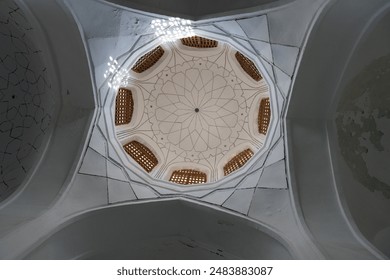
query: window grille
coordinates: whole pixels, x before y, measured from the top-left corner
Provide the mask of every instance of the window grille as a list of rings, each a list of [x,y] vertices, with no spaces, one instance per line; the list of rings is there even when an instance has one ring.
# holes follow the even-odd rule
[[[148,173],[152,171],[154,167],[158,164],[158,161],[156,157],[151,150],[144,145],[140,143],[137,141],[131,141],[131,142],[123,146],[125,150],[141,167],[145,169]]]
[[[163,56],[164,52],[163,47],[159,46],[144,55],[141,58],[140,57],[132,68],[133,71],[137,73],[141,73],[145,71],[151,67]]]
[[[124,88],[120,88],[118,91],[116,98],[115,115],[115,125],[118,125],[127,124],[131,122],[132,114],[133,114],[134,104],[132,96],[132,92],[129,90]]]
[[[181,40],[182,44],[186,46],[198,48],[214,48],[218,46],[218,42],[214,40],[209,39],[197,36],[190,36],[192,37],[182,38]]]
[[[254,154],[252,150],[251,149],[247,149],[234,156],[224,167],[224,174],[225,176],[235,171],[245,165],[245,164],[253,155]]]
[[[189,169],[183,169],[181,170],[175,170],[172,174],[169,180],[172,182],[185,185],[196,184],[206,183],[207,181],[207,175],[204,173],[200,171]]]
[[[239,63],[245,72],[250,76],[256,81],[260,81],[262,78],[261,74],[260,73],[254,63],[248,58],[241,53],[237,51],[235,55],[236,58]]]
[[[269,98],[265,98],[261,100],[259,110],[258,121],[258,125],[259,133],[266,135],[270,121],[271,116],[270,103]]]

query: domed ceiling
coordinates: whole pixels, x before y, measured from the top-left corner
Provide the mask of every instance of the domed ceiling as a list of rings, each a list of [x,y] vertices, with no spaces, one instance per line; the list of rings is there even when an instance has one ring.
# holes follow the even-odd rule
[[[155,178],[172,181],[179,184],[190,184],[214,182],[235,171],[246,163],[263,145],[270,118],[269,99],[269,87],[253,62],[228,44],[205,38],[195,36],[173,42],[165,43],[149,51],[140,58],[134,58],[135,63],[129,72],[130,76],[119,90],[114,107],[117,120],[116,135],[124,149],[129,155],[130,165],[135,161]],[[259,112],[261,101],[266,108],[265,119],[265,129],[261,127]],[[190,176],[182,173],[190,173],[199,179],[193,181],[188,179],[173,180],[179,170],[182,177]],[[126,121],[118,121],[118,117],[127,110]]]
[[[50,133],[55,115],[55,96],[51,86],[52,82],[49,77],[46,64],[43,58],[45,54],[32,40],[37,32],[26,18],[25,14],[14,1],[1,1],[0,6],[0,39],[1,43],[0,52],[0,201],[5,200],[18,189],[34,168],[42,154]]]

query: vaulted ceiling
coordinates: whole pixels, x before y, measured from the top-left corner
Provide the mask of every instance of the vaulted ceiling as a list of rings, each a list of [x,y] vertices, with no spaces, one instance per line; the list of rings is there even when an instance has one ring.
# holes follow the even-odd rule
[[[220,258],[240,258],[368,259],[385,258],[390,222],[386,216],[389,205],[385,167],[374,168],[378,158],[386,158],[387,116],[378,99],[388,87],[383,77],[387,70],[389,42],[383,32],[388,24],[388,0],[366,1],[363,9],[353,1],[302,0],[290,1],[226,1],[225,5],[180,1],[159,2],[151,14],[153,1],[48,1],[44,0],[24,1],[22,6],[8,0],[1,3],[4,7],[0,27],[7,46],[0,51],[0,82],[8,84],[0,93],[2,123],[2,170],[0,184],[14,180],[14,187],[4,194],[5,199],[0,205],[0,258],[92,258],[101,256],[100,238],[112,234],[104,229],[107,220],[112,228],[120,227],[119,217],[127,217],[134,244],[144,233],[133,229],[140,228],[151,231],[149,253],[158,248],[167,252],[173,248],[185,256],[205,257],[204,252],[218,252]],[[151,27],[153,20],[166,20],[168,15],[188,15],[195,35],[218,41],[217,49],[195,50],[178,42],[162,42]],[[115,118],[118,90],[117,86],[132,93],[132,121],[119,124]],[[206,184],[182,185],[169,182],[174,172],[184,169],[210,173]],[[160,163],[149,174],[127,150],[142,149],[139,143],[148,148]],[[132,70],[139,59],[159,45],[165,50],[160,60],[144,72]],[[261,97],[269,97],[271,116],[266,138],[258,130],[258,115]],[[223,166],[248,147],[254,152],[250,160],[228,176],[223,175]],[[236,243],[256,248],[267,248],[268,254],[254,253],[249,255],[230,246],[222,232],[230,232]],[[256,66],[263,78],[256,82],[242,66],[235,55],[237,50]],[[78,241],[70,237],[81,232],[88,247],[68,247],[52,251],[53,246],[64,243],[63,234],[69,244]],[[374,101],[361,100],[354,95],[363,75],[367,78],[365,94]],[[122,248],[122,237],[116,236],[112,242],[113,254]],[[108,65],[115,60],[115,74],[106,76]],[[88,227],[102,227],[101,234],[88,232]],[[33,140],[41,134],[46,135],[38,146]],[[29,78],[45,77],[45,85]],[[149,220],[161,226],[148,229]],[[356,134],[342,134],[352,128]],[[121,69],[130,74],[123,79]],[[366,205],[371,210],[363,211],[361,205]],[[20,60],[20,54],[32,63]],[[90,255],[85,255],[84,249],[92,250]],[[370,184],[379,179],[383,184]],[[188,243],[196,249],[188,251]],[[377,109],[367,104],[379,104]],[[344,22],[346,12],[351,16]],[[235,225],[238,231],[228,229]]]

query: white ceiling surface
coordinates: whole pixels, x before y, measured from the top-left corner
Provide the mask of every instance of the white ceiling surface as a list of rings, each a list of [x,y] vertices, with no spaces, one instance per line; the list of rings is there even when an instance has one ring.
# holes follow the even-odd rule
[[[27,247],[46,235],[48,231],[55,229],[64,217],[90,209],[120,202],[182,196],[196,200],[203,201],[266,224],[290,245],[296,258],[315,259],[324,257],[306,234],[305,230],[298,221],[286,178],[284,138],[284,125],[278,120],[274,125],[269,144],[270,149],[256,159],[252,166],[243,169],[247,172],[216,185],[212,188],[190,189],[184,192],[168,188],[127,167],[113,145],[109,136],[112,122],[105,119],[104,109],[110,107],[113,92],[108,89],[103,79],[103,74],[106,69],[107,57],[112,56],[121,64],[136,51],[155,38],[148,26],[153,17],[100,2],[70,0],[66,1],[75,17],[79,22],[89,56],[98,92],[97,104],[98,112],[92,135],[81,166],[73,181],[59,202],[43,216],[3,239],[0,246],[3,255],[17,256]],[[238,16],[200,23],[195,23],[195,31],[217,37],[225,36],[234,43],[243,47],[251,57],[257,57],[262,64],[267,76],[277,85],[274,89],[273,112],[280,117],[285,114],[286,102],[294,76],[299,55],[304,45],[304,39],[317,12],[326,1],[297,0],[289,5],[256,14]],[[10,248],[11,240],[20,240],[18,247]],[[33,230],[34,234],[24,239],[20,237]]]
[[[153,71],[144,75],[136,75],[128,85],[136,96],[134,113],[132,124],[118,127],[117,135],[121,143],[125,144],[131,141],[132,137],[146,138],[146,143],[153,141],[158,144],[159,164],[153,171],[154,177],[167,178],[171,173],[164,171],[174,168],[183,168],[183,164],[196,163],[206,171],[209,182],[219,179],[217,174],[222,172],[221,160],[228,156],[233,157],[239,147],[242,151],[248,146],[255,152],[263,146],[263,137],[258,133],[253,131],[250,126],[257,118],[249,118],[252,109],[259,101],[260,96],[265,97],[269,96],[268,87],[263,79],[259,82],[254,82],[241,68],[234,57],[235,51],[230,46],[220,43],[218,49],[210,51],[203,49],[197,51],[184,47],[176,47],[172,44],[165,44],[164,47],[169,53],[168,57],[163,57],[153,69]],[[145,105],[136,102],[140,97],[145,99]],[[159,170],[170,174],[163,175]]]
[[[0,51],[0,202],[8,197],[19,187],[32,171],[42,155],[45,145],[52,130],[55,113],[54,106],[55,100],[50,79],[47,74],[47,67],[42,57],[42,50],[34,44],[35,31],[23,12],[14,1],[0,1],[0,40],[1,44]]]
[[[157,183],[127,167],[110,140],[111,120],[106,120],[102,108],[110,106],[113,92],[106,87],[103,77],[108,56],[116,58],[121,65],[134,53],[141,50],[145,43],[156,40],[148,26],[153,17],[111,6],[107,4],[87,1],[68,1],[69,5],[82,26],[91,61],[94,66],[96,83],[99,88],[100,113],[86,155],[96,154],[93,159],[85,157],[78,176],[85,176],[107,178],[97,166],[108,166],[115,167],[115,177],[107,173],[112,180],[117,180],[120,173],[120,181],[128,183],[129,192],[126,196],[117,195],[124,192],[125,184],[117,188],[107,183],[108,197],[104,198],[104,203],[97,204],[96,206],[134,199],[152,199],[176,196],[183,196],[211,203],[261,221],[265,221],[298,247],[302,256],[320,258],[318,252],[309,245],[301,228],[297,223],[289,194],[286,177],[283,133],[283,124],[279,122],[275,124],[275,130],[270,139],[270,150],[266,152],[254,162],[247,172],[231,180],[227,180],[213,188],[195,189],[190,188],[186,191],[176,191],[161,183]],[[238,17],[234,20],[231,19],[194,23],[196,33],[208,32],[209,36],[219,37],[224,36],[229,37],[236,44],[246,49],[248,55],[258,57],[271,80],[276,84],[274,114],[283,115],[286,107],[286,99],[290,90],[291,80],[294,76],[298,55],[304,43],[305,36],[316,13],[325,1],[311,1],[303,0],[268,12],[255,15]],[[266,209],[259,208],[258,204],[268,200],[273,201],[273,206]],[[292,21],[288,20],[291,14],[305,14]],[[82,186],[73,185],[72,189],[77,192],[83,192]],[[101,25],[96,25],[96,21],[90,19],[98,14]],[[273,26],[274,21],[279,26],[284,22],[283,31]],[[115,21],[111,26],[110,19],[115,16]],[[101,139],[106,139],[102,148]],[[101,140],[95,141],[95,136]],[[117,34],[109,37],[108,34]]]

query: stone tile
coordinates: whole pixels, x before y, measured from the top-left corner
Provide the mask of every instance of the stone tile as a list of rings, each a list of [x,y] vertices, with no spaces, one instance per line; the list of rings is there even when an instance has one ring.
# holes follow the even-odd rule
[[[248,37],[246,35],[246,34],[241,27],[236,21],[232,20],[233,21],[226,21],[215,23],[214,25],[220,28],[226,32],[228,34],[232,34],[232,35],[244,38]]]
[[[259,169],[248,175],[246,177],[240,184],[238,188],[239,189],[243,189],[252,188],[256,187],[258,183],[263,170],[261,169]]]
[[[268,62],[272,63],[273,61],[273,53],[272,55],[271,45],[268,43],[260,41],[250,40],[252,41],[250,41],[257,53],[267,60]]]
[[[226,33],[219,28],[218,28],[213,25],[202,25],[198,27],[193,28],[195,29],[193,30],[201,30],[209,32],[218,34],[222,34],[225,35]]]
[[[272,51],[275,65],[282,70],[291,77],[292,76],[294,72],[295,66],[297,62],[299,52],[299,48],[295,47],[284,46],[282,45],[272,44]]]
[[[107,137],[103,134],[107,134],[108,133],[106,128],[105,119],[103,111],[102,111],[99,119],[98,124],[99,127],[103,133],[102,135],[105,139]]]
[[[272,141],[271,139],[270,145],[271,147],[276,144],[276,143],[280,138],[283,134],[282,123],[281,125],[280,120],[276,125],[274,133],[272,136]]]
[[[93,175],[106,177],[107,175],[106,159],[102,156],[90,148],[88,148],[79,171],[80,173]]]
[[[174,195],[179,193],[173,190],[167,189],[162,187],[158,187],[153,185],[154,186],[149,186],[159,194],[162,195]]]
[[[260,157],[260,158],[257,159],[255,164],[253,164],[251,168],[249,170],[251,171],[259,169],[263,167],[265,162],[267,158],[268,153],[267,151],[263,153]]]
[[[107,156],[106,147],[106,141],[97,127],[96,126],[93,130],[91,138],[89,145],[91,148],[100,154],[105,157]]]
[[[223,189],[232,188],[236,188],[238,184],[239,184],[242,179],[242,176],[240,176],[233,179],[230,179],[225,182],[224,182],[221,184],[219,184],[218,188],[222,189],[223,187]]]
[[[236,189],[224,189],[222,190],[217,190],[206,196],[202,198],[202,201],[207,202],[212,204],[221,205],[232,195],[235,190]]]
[[[129,183],[110,179],[108,179],[108,193],[109,203],[114,203],[133,200],[136,200],[136,197]]]
[[[122,168],[121,168],[115,164],[109,161],[107,161],[107,177],[123,181],[128,181],[128,179],[123,172]]]
[[[255,53],[255,50],[250,42],[250,41],[238,38],[235,38],[234,40],[244,47],[247,51],[254,53]]]
[[[249,38],[269,42],[269,40],[268,23],[267,18],[264,14],[263,16],[259,16],[246,19],[238,20],[237,21]]]
[[[278,111],[280,112],[280,116],[282,117],[284,113],[285,99],[284,95],[283,95],[279,89],[280,88],[276,88],[276,94],[278,105]]]
[[[285,158],[284,147],[284,143],[283,139],[280,139],[270,152],[270,153],[265,164],[265,166],[268,166],[273,164]]]
[[[105,178],[80,174],[77,174],[69,191],[66,195],[64,199],[59,206],[62,210],[61,212],[65,215],[67,215],[100,206],[107,205],[108,201],[107,192],[107,178]]]
[[[158,196],[151,188],[145,185],[139,184],[140,183],[131,182],[131,186],[134,192],[138,199],[150,199],[157,198]]]
[[[282,160],[269,166],[265,168],[259,182],[258,187],[265,188],[283,189],[287,188],[286,174],[285,167],[285,162],[286,161]]]
[[[133,50],[136,50],[140,48],[145,46],[145,44],[147,44],[156,39],[156,36],[153,34],[149,34],[145,35],[141,35],[139,38],[139,39],[134,46]]]
[[[268,62],[264,59],[260,58],[260,59],[262,63],[262,64],[266,70],[268,75],[269,75],[272,81],[270,82],[273,83],[276,81],[273,69],[273,66]]]
[[[290,200],[288,190],[282,190],[262,189],[258,188],[255,192],[248,215],[249,217],[268,223],[274,224],[280,222],[284,223],[284,225],[290,225],[290,211],[291,213]]]
[[[187,192],[186,195],[198,198],[203,197],[211,192],[211,190],[199,190],[197,191]]]
[[[121,161],[116,151],[112,146],[111,143],[107,143],[108,149],[108,157],[115,162],[119,164],[121,164]]]
[[[225,208],[247,215],[252,199],[254,193],[254,189],[244,189],[240,190],[236,190],[222,206]]]
[[[291,83],[291,78],[286,74],[276,67],[274,67],[274,71],[276,78],[277,85],[285,97],[286,96],[289,94],[289,91]]]

